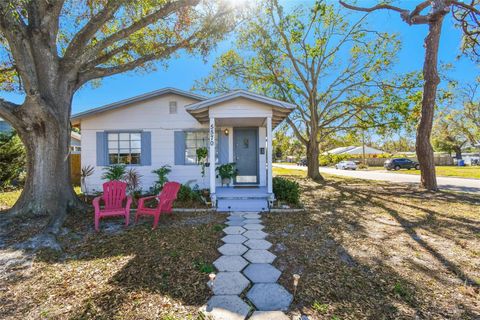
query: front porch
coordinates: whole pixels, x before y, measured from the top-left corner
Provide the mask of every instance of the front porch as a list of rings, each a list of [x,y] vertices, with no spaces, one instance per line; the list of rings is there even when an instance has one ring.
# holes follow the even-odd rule
[[[235,163],[237,174],[230,188],[220,187],[221,181],[217,176],[215,168],[209,167],[209,188],[213,205],[220,211],[268,211],[270,202],[274,199],[272,180],[272,159],[273,155],[272,142],[272,129],[286,118],[295,106],[290,104],[238,89],[237,91],[212,99],[187,106],[187,111],[199,121],[208,125],[209,134],[208,149],[208,160],[210,164],[215,163],[219,165],[227,163]]]

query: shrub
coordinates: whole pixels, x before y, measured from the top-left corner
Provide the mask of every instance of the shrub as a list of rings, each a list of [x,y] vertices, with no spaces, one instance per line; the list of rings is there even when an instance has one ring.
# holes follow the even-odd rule
[[[103,168],[104,174],[102,175],[102,179],[109,181],[118,180],[116,181],[121,181],[124,179],[126,172],[126,166],[122,164],[115,164],[107,167]]]
[[[352,155],[340,154],[329,154],[325,155],[321,155],[319,158],[319,165],[322,166],[328,166],[336,164],[341,161],[351,159],[352,157]]]
[[[157,182],[156,180],[154,186],[150,188],[150,192],[153,194],[157,194],[162,190],[165,183],[169,181],[167,175],[171,172],[171,168],[169,165],[165,165],[151,172],[157,175]]]
[[[0,190],[7,190],[13,187],[21,187],[23,184],[25,176],[26,154],[25,149],[19,137],[14,131],[10,133],[0,133]]]
[[[273,177],[273,192],[277,200],[284,201],[289,202],[287,203],[298,205],[300,197],[300,188],[298,183],[294,181],[285,178],[279,177]]]
[[[186,185],[182,184],[177,195],[177,200],[182,202],[201,201],[201,196],[198,187],[198,185],[195,185],[193,189],[188,185]]]

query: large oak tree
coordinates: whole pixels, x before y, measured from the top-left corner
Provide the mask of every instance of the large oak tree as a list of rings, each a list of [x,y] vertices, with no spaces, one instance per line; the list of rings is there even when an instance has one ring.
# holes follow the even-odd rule
[[[22,194],[10,213],[28,212],[38,215],[47,215],[52,217],[41,238],[51,239],[53,234],[57,233],[64,220],[67,211],[80,205],[71,185],[69,166],[70,121],[72,98],[75,92],[89,81],[140,68],[145,69],[153,67],[152,61],[164,62],[181,49],[191,53],[206,54],[223,36],[231,27],[234,20],[230,15],[231,11],[222,2],[190,0],[0,0],[0,85],[3,90],[17,89],[24,93],[26,99],[20,105],[0,99],[0,116],[10,122],[20,136],[27,150],[27,178]]]
[[[438,63],[438,54],[442,27],[445,16],[452,10],[453,17],[463,31],[463,52],[478,61],[478,53],[480,34],[480,0],[461,1],[451,0],[436,0],[418,1],[414,8],[410,10],[382,2],[372,7],[360,7],[349,4],[340,0],[340,2],[344,7],[358,11],[371,12],[378,10],[391,10],[399,13],[403,21],[410,25],[428,25],[428,33],[425,39],[425,55],[423,69],[424,85],[421,115],[417,126],[416,151],[421,170],[421,184],[424,188],[434,191],[438,189],[436,179],[433,148],[430,140],[434,116],[437,91],[440,80],[437,69]]]
[[[238,32],[236,48],[225,53],[217,60],[210,75],[196,83],[195,88],[211,92],[222,92],[237,87],[242,87],[295,104],[297,108],[290,116],[287,121],[296,137],[306,148],[308,168],[308,176],[313,179],[322,179],[319,170],[319,143],[335,133],[355,127],[373,126],[398,121],[400,117],[389,117],[391,111],[407,110],[408,101],[394,98],[396,92],[401,86],[410,88],[415,79],[415,75],[402,82],[391,82],[393,61],[399,44],[394,36],[369,30],[364,17],[353,23],[349,21],[348,12],[323,1],[316,1],[312,7],[305,5],[286,10],[275,0],[263,1],[263,3]]]

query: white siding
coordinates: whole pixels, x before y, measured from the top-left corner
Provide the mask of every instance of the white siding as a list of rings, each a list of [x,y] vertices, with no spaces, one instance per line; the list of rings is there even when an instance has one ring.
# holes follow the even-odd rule
[[[267,117],[272,116],[272,107],[262,103],[243,98],[237,98],[232,100],[220,103],[209,108],[209,115],[218,118],[252,118]]]
[[[174,165],[174,131],[190,129],[208,129],[208,124],[201,124],[185,110],[185,106],[196,101],[182,96],[170,94],[101,113],[95,114],[81,120],[82,144],[81,160],[82,166],[91,165],[95,167],[95,171],[93,175],[87,178],[88,189],[92,192],[101,191],[103,167],[96,167],[96,132],[112,130],[143,130],[151,132],[152,144],[151,148],[152,166],[134,166],[142,176],[142,189],[146,191],[152,186],[155,180],[155,175],[150,172],[166,164],[171,165],[172,171],[169,175],[169,180],[184,183],[191,182],[192,187],[195,183],[204,189],[209,187],[209,168],[206,169],[205,177],[201,176],[201,167],[196,165]],[[239,98],[216,105],[210,108],[210,114],[218,118],[255,118],[271,116],[272,110],[270,106],[242,98]],[[259,177],[261,187],[266,185],[266,155],[259,155]],[[229,126],[229,161],[234,162],[233,155],[233,127]],[[265,148],[266,127],[259,127],[259,148]],[[169,101],[177,101],[177,114],[169,114]],[[223,130],[228,127],[217,127],[217,130]],[[220,185],[219,180],[216,185]]]
[[[103,171],[103,167],[96,167],[96,132],[108,130],[141,130],[150,131],[152,136],[152,145],[151,149],[152,161],[152,166],[134,166],[142,176],[142,190],[148,190],[153,184],[156,176],[150,172],[166,164],[172,166],[172,171],[169,175],[169,180],[184,183],[193,180],[192,185],[198,184],[202,187],[208,187],[208,169],[204,178],[202,179],[200,166],[192,165],[174,165],[174,131],[178,130],[207,128],[186,112],[184,106],[196,101],[185,97],[174,95],[166,95],[160,97],[91,116],[81,120],[82,144],[82,166],[91,165],[95,167],[95,173],[87,181],[89,190],[100,191],[103,182],[101,178]],[[169,114],[169,101],[177,101],[178,107],[176,114]]]

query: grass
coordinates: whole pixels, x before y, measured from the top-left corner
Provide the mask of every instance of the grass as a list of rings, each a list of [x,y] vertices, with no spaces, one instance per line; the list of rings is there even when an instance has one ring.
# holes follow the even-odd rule
[[[0,193],[0,210],[4,209],[5,208],[9,208],[13,206],[19,197],[21,193],[21,190],[13,190],[15,191],[1,192]]]
[[[437,166],[436,169],[437,176],[449,177],[453,177],[470,178],[480,179],[480,166],[467,166],[463,167],[453,166]],[[393,170],[388,172],[407,174],[419,175],[421,171],[417,170],[407,170],[403,169],[398,171]],[[369,170],[386,170],[382,167],[370,167]]]
[[[225,219],[224,215],[198,212],[162,216],[157,230],[151,231],[151,219],[146,218],[137,225],[132,225],[126,229],[122,226],[124,220],[114,218],[102,220],[100,233],[93,232],[93,214],[78,213],[70,216],[65,225],[67,232],[59,238],[64,253],[59,254],[49,251],[42,251],[36,255],[31,267],[22,269],[15,265],[6,273],[2,273],[0,296],[0,319],[203,319],[198,310],[212,294],[207,286],[208,273],[213,271],[212,263],[218,256],[216,249],[220,244],[221,231],[216,228]],[[26,218],[11,222],[8,239],[22,240],[27,236],[26,231],[33,233],[44,220],[34,219],[28,223]]]
[[[297,292],[290,312],[305,314],[314,319],[480,319],[480,268],[480,200],[475,196],[443,192],[434,193],[424,192],[413,186],[330,176],[326,176],[326,183],[316,183],[299,174],[289,176],[300,183],[302,190],[302,200],[307,212],[267,214],[264,219],[269,239],[275,245],[271,250],[277,257],[273,264],[282,271],[280,282],[293,293],[292,275],[296,273],[301,275]]]

